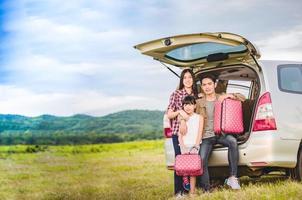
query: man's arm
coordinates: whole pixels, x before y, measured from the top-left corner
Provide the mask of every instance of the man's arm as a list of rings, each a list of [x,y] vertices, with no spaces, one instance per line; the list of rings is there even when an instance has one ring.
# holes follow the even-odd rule
[[[245,99],[245,96],[239,93],[230,93],[226,94],[223,94],[217,99],[222,102],[224,99],[229,98],[236,100],[243,101],[241,102],[245,101],[246,97]]]
[[[232,94],[234,97],[234,99],[238,100],[243,102],[244,101],[246,100],[245,96],[243,94],[239,93],[232,93]]]

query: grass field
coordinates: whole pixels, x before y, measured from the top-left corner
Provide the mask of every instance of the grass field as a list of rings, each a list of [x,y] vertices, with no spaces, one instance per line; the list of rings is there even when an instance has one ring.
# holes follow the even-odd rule
[[[163,141],[160,140],[156,141],[144,141],[114,144],[71,146],[53,146],[45,147],[13,146],[0,146],[0,199],[57,199],[76,200],[87,199],[173,199],[173,175],[171,171],[166,170],[164,163],[163,145]],[[242,190],[237,192],[224,188],[220,188],[209,194],[203,194],[199,190],[196,199],[302,199],[302,183],[298,183],[282,177],[272,177],[268,176],[264,178],[258,179],[241,178]]]

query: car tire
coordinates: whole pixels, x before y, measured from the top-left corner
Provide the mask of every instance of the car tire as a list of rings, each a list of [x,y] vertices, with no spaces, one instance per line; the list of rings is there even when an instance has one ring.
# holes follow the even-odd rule
[[[290,170],[290,175],[293,180],[301,181],[302,179],[302,147],[300,147],[297,158],[297,163],[295,168],[291,169]]]

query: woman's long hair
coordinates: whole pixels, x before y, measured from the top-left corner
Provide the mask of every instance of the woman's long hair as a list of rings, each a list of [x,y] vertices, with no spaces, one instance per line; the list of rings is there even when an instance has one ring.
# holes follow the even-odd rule
[[[186,68],[188,69],[184,69],[181,74],[180,79],[179,85],[178,89],[181,90],[185,87],[184,86],[183,82],[184,76],[187,72],[191,74],[193,80],[192,91],[193,94],[191,95],[194,95],[196,98],[198,95],[197,87],[194,74],[192,70],[193,69]]]

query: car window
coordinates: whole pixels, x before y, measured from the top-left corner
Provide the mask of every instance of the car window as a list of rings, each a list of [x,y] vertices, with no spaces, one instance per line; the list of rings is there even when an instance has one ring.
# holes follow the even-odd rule
[[[251,81],[243,81],[233,80],[229,80],[228,83],[226,92],[229,93],[239,93],[243,94],[248,100],[249,96],[251,87]]]
[[[289,65],[279,65],[278,68],[278,81],[279,89],[282,91],[293,93],[302,93],[302,66],[300,65],[295,64],[291,64]]]
[[[246,51],[246,47],[245,46],[241,44],[241,45],[234,46],[223,44],[211,42],[205,42],[203,43],[193,44],[177,48],[170,51],[165,55],[168,58],[181,61],[191,61],[207,57],[208,55],[216,53],[238,53]]]

